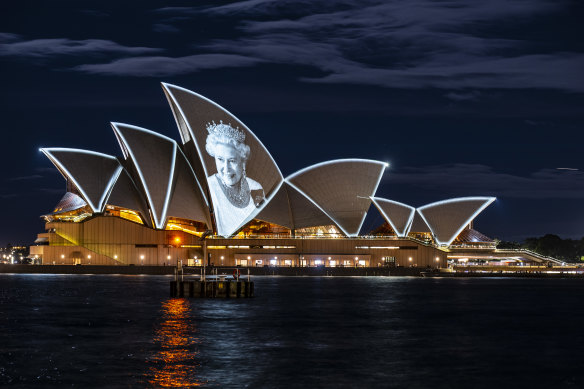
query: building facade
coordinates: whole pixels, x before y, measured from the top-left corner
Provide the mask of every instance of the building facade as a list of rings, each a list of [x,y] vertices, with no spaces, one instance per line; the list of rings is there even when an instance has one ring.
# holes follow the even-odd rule
[[[66,179],[65,195],[51,213],[45,214],[46,232],[39,234],[30,254],[44,264],[154,265],[167,266],[181,261],[186,265],[213,264],[217,266],[397,266],[446,267],[449,252],[455,247],[478,246],[482,249],[495,250],[494,241],[479,233],[472,234],[472,220],[496,199],[492,197],[469,197],[442,201],[417,208],[375,195],[388,163],[363,159],[345,159],[322,162],[283,178],[275,160],[254,133],[226,109],[198,94],[173,85],[161,84],[179,128],[180,142],[153,131],[127,124],[112,123],[112,128],[122,150],[119,157],[87,150],[58,148],[41,149]],[[379,211],[387,223],[365,237],[361,229],[369,208]]]

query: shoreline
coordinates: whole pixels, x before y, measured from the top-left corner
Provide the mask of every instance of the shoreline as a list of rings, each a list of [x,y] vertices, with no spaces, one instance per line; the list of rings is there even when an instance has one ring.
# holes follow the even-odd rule
[[[37,265],[4,264],[0,266],[0,274],[116,274],[139,275],[175,275],[175,266],[127,266],[123,265],[117,266],[93,265]],[[373,268],[323,267],[251,267],[249,268],[238,268],[242,277],[247,275],[249,270],[249,275],[312,276],[421,276],[420,272],[428,270],[421,268],[389,268],[377,267]],[[217,269],[218,274],[232,275],[236,268],[230,267],[213,266],[205,268],[208,276]],[[202,267],[183,267],[185,275],[200,275]]]
[[[241,277],[249,275],[258,276],[311,276],[315,277],[334,276],[354,276],[367,277],[371,276],[398,277],[406,276],[432,278],[510,278],[584,278],[584,273],[572,273],[562,272],[558,273],[514,272],[501,273],[495,272],[491,273],[483,272],[437,272],[436,269],[396,267],[392,268],[382,267],[361,267],[357,268],[347,267],[251,267],[249,268],[239,268]],[[117,266],[91,265],[38,265],[0,264],[0,274],[65,274],[124,275],[175,275],[175,266],[127,266],[123,265]],[[207,275],[212,275],[216,269],[218,274],[232,275],[236,268],[215,266],[207,268]],[[201,272],[201,267],[184,267],[184,275],[199,276]]]

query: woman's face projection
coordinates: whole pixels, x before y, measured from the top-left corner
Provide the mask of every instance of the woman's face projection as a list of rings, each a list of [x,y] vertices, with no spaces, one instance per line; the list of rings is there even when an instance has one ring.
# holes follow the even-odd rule
[[[244,162],[239,153],[234,147],[228,144],[218,143],[215,147],[215,161],[217,170],[217,174],[224,184],[228,186],[234,186],[242,179],[244,166]]]

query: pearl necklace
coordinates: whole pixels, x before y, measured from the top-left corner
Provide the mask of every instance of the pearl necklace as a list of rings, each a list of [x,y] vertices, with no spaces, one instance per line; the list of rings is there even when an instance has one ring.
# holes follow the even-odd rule
[[[249,204],[250,196],[250,191],[247,179],[245,179],[245,175],[243,175],[241,180],[237,184],[233,186],[229,186],[225,185],[221,178],[218,175],[217,178],[223,193],[227,198],[232,205],[238,208],[245,208]]]

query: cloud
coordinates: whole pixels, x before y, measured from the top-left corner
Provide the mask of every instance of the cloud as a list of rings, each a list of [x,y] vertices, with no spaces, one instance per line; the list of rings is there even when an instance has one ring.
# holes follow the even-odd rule
[[[275,12],[279,12],[284,9],[288,9],[293,5],[291,1],[283,0],[285,1],[271,0],[245,0],[243,1],[235,2],[231,4],[213,7],[205,11],[210,13],[221,14],[240,14],[244,12],[253,12],[257,14],[270,14]],[[317,1],[312,2],[308,1],[296,1],[296,6],[301,7],[309,6],[312,4],[322,5],[322,1]]]
[[[153,31],[161,33],[177,33],[181,31],[176,27],[169,24],[162,23],[158,23],[153,26]]]
[[[15,177],[8,179],[11,181],[21,181],[38,179],[43,178],[43,176],[38,174],[34,174],[32,175]]]
[[[49,194],[63,194],[64,192],[63,188],[58,189],[52,188],[39,188],[38,190],[41,192]]]
[[[238,39],[212,41],[202,47],[214,52],[233,53],[259,58],[268,63],[312,66],[324,72],[324,76],[299,78],[303,82],[371,85],[411,89],[429,88],[452,89],[527,88],[556,89],[575,92],[584,92],[584,80],[580,71],[584,66],[584,54],[576,51],[549,52],[549,47],[537,52],[537,42],[522,41],[502,35],[498,26],[505,21],[511,21],[517,25],[533,22],[534,18],[560,10],[565,4],[538,0],[509,2],[502,0],[483,2],[454,1],[440,2],[423,0],[407,2],[363,1],[344,1],[332,3],[324,1],[290,1],[252,0],[206,8],[205,12],[218,16],[237,14],[241,21],[238,27],[241,33]],[[457,93],[445,96],[457,101],[473,95]]]
[[[555,123],[551,121],[541,120],[536,120],[526,119],[525,118],[524,123],[530,126],[539,127],[545,127],[556,126],[556,123]]]
[[[478,91],[469,91],[467,92],[451,92],[446,94],[445,97],[446,97],[451,100],[460,102],[461,101],[478,101],[482,94]]]
[[[39,173],[56,173],[59,171],[53,167],[38,167],[33,170],[37,171]]]
[[[20,35],[15,34],[11,33],[4,33],[0,32],[0,42],[9,42],[21,39]]]
[[[530,199],[582,199],[584,191],[584,172],[552,169],[544,169],[534,172],[527,176],[520,176],[498,172],[488,166],[476,164],[451,164],[421,167],[408,167],[400,169],[386,176],[387,183],[393,185],[408,185],[424,191],[443,192],[450,192],[454,187],[459,192],[468,195],[489,195],[499,197]]]
[[[170,13],[174,14],[178,13],[183,14],[193,13],[198,9],[194,7],[163,7],[161,8],[155,9],[154,12],[159,13],[165,14]]]
[[[8,43],[0,43],[0,56],[47,58],[59,56],[68,56],[110,53],[131,55],[153,53],[162,51],[162,49],[145,47],[132,47],[120,45],[112,41],[96,39],[74,40],[63,38],[45,39],[23,40],[12,41]]]
[[[479,89],[549,89],[584,93],[584,78],[581,71],[584,66],[584,53],[575,45],[565,41],[561,50],[554,52],[549,44],[526,35],[521,39],[500,26],[507,23],[527,31],[552,20],[557,12],[567,13],[571,4],[563,1],[533,0],[493,0],[488,2],[459,0],[441,1],[423,0],[401,1],[369,0],[245,0],[223,5],[203,5],[192,7],[164,7],[152,11],[158,19],[152,26],[153,31],[159,33],[178,33],[177,22],[197,16],[210,20],[212,24],[201,37],[182,48],[183,52],[171,56],[152,56],[161,49],[145,47],[129,47],[103,40],[40,39],[23,41],[17,37],[0,44],[0,56],[42,57],[99,53],[120,54],[124,57],[105,63],[87,63],[70,68],[77,71],[106,75],[158,76],[181,74],[228,67],[248,67],[258,64],[297,65],[298,69],[309,69],[310,76],[300,74],[298,80],[306,83],[371,85],[392,88],[414,89],[433,88],[447,90],[443,97],[455,101],[476,101],[480,99]]]
[[[391,87],[414,89],[427,88],[440,88],[453,89],[476,88],[490,89],[494,88],[507,89],[555,89],[573,92],[584,92],[584,79],[578,76],[580,69],[584,68],[584,54],[561,53],[553,55],[528,55],[509,58],[497,58],[479,57],[472,59],[468,58],[465,62],[461,63],[454,58],[450,62],[442,63],[427,63],[401,70],[385,69],[357,68],[318,78],[304,78],[304,81],[320,83],[343,83],[367,85],[381,85]]]
[[[224,67],[237,67],[252,66],[260,62],[260,59],[231,54],[201,54],[183,57],[166,57],[160,56],[125,58],[102,64],[87,64],[74,67],[73,70],[87,73],[122,76],[139,76],[143,77],[152,76],[158,77],[185,74],[207,69],[214,69]]]

